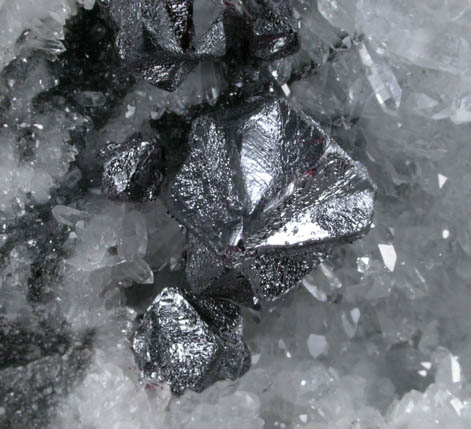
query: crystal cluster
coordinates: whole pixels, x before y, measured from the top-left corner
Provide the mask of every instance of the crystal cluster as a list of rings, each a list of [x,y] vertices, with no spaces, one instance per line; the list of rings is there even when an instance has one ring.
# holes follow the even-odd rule
[[[189,240],[187,278],[190,288],[197,292],[254,305],[274,301],[293,289],[313,267],[323,260],[334,246],[353,240],[367,231],[372,219],[374,187],[364,168],[345,154],[314,121],[294,109],[282,98],[261,98],[255,101],[238,103],[232,108],[218,109],[212,114],[199,117],[192,121],[186,160],[169,186],[169,211],[188,228]],[[194,296],[189,303],[173,289],[166,289],[147,311],[133,342],[133,348],[143,378],[168,382],[176,394],[188,387],[199,392],[219,378],[235,378],[247,370],[249,363],[244,345],[233,350],[210,330],[220,329],[217,304],[207,305],[207,325],[194,320],[197,314],[188,307],[205,305],[207,298]],[[118,29],[115,43],[119,57],[141,71],[146,82],[171,90],[180,84],[191,64],[203,54],[216,57],[226,54],[226,38],[222,16],[216,9],[217,16],[207,32],[195,27],[195,20],[204,8],[195,9],[192,1],[149,2],[137,1],[124,4],[114,1],[106,5],[107,12]],[[102,192],[111,199],[145,201],[157,197],[162,178],[158,166],[161,150],[155,143],[143,141],[138,135],[121,144],[109,144],[101,151],[104,158]],[[246,24],[252,31],[248,49],[253,57],[266,61],[284,57],[297,51],[299,43],[293,11],[287,2],[248,2],[243,12],[247,17]],[[138,60],[140,47],[148,46],[142,38],[149,34],[156,50],[147,52]],[[232,269],[245,278],[245,283],[229,273]],[[237,330],[242,331],[241,318]]]
[[[249,33],[249,52],[255,59],[270,60],[283,57],[296,52],[299,46],[297,31],[297,23],[288,2],[256,1],[250,0],[226,4],[219,0],[204,0],[200,1],[188,0],[138,0],[134,1],[112,0],[102,0],[101,3],[110,22],[116,29],[116,49],[121,60],[130,68],[142,76],[145,81],[164,89],[174,91],[199,62],[220,60],[239,43],[232,40],[248,38],[239,32],[246,28]]]
[[[471,255],[469,165],[471,5],[468,0],[399,1],[355,0],[141,0],[0,0],[0,374],[0,427],[72,428],[293,428],[342,429],[467,428],[471,427],[470,266]]]
[[[175,90],[199,60],[221,58],[226,53],[226,37],[221,7],[215,2],[208,0],[201,3],[200,7],[193,8],[193,0],[139,0],[135,1],[112,0],[101,1],[112,24],[117,28],[116,47],[120,58],[130,67],[143,77],[145,81],[168,90]]]
[[[374,193],[374,188],[364,168],[345,154],[310,118],[295,110],[283,99],[270,98],[260,100],[229,110],[199,118],[193,122],[190,137],[190,154],[170,187],[170,211],[197,237],[198,243],[189,254],[191,271],[188,282],[198,290],[209,288],[226,269],[237,269],[248,279],[257,298],[263,301],[272,301],[287,293],[337,244],[350,241],[365,232],[371,223]],[[201,266],[205,273],[196,273],[197,278],[193,278],[195,265]]]
[[[219,351],[218,342],[211,330],[220,329],[217,305],[207,305],[207,326],[194,319],[199,317],[188,306],[202,306],[208,299],[202,293],[252,305],[276,300],[294,288],[311,269],[326,257],[332,247],[352,240],[366,232],[372,220],[374,187],[364,168],[350,158],[308,117],[292,108],[283,98],[263,97],[258,100],[247,102],[197,118],[192,121],[186,160],[169,186],[169,210],[188,230],[187,278],[190,289],[201,295],[190,298],[191,304],[174,289],[165,290],[148,310],[134,339],[133,346],[143,379],[168,382],[177,394],[188,388],[200,391],[219,378],[234,378],[247,370],[248,364],[245,346],[239,346],[235,349],[222,345],[228,357]],[[156,165],[149,160],[155,151],[150,143],[143,143],[136,139],[117,147],[110,144],[105,151],[113,153],[104,166],[102,188],[107,196],[113,198],[144,200],[148,197],[146,189],[150,186],[154,194],[161,181],[160,176],[155,177]],[[285,56],[297,49],[297,36],[291,10],[286,3],[252,6],[250,25],[256,33],[251,46],[253,55],[267,60]],[[191,4],[174,2],[175,9],[189,14]],[[246,279],[245,285],[236,275],[229,275],[232,269]],[[237,330],[242,331],[241,319]]]
[[[159,187],[162,181],[162,174],[159,169],[159,161],[161,161],[161,149],[152,142],[144,141],[141,136],[132,136],[130,140],[122,144],[109,144],[102,150],[105,160],[103,168],[102,189],[104,194],[111,199],[147,201],[157,198]]]

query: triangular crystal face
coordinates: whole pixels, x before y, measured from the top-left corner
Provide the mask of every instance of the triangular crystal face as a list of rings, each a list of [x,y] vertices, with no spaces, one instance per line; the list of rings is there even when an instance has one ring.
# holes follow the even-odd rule
[[[226,378],[235,379],[246,373],[249,366],[250,353],[242,340],[242,319],[240,310],[236,305],[229,302],[209,297],[196,297],[171,286],[163,290],[156,298],[145,314],[133,340],[133,349],[143,380],[151,382],[164,382],[169,383],[173,392],[180,394],[187,388],[196,391],[201,391],[215,381]]]
[[[375,188],[364,167],[352,159],[310,118],[290,106],[286,99],[269,97],[257,100],[242,107],[198,118],[193,124],[189,144],[191,153],[170,187],[169,206],[174,215],[214,253],[227,267],[240,269],[247,277],[259,298],[272,300],[285,293],[298,283],[307,272],[326,255],[331,247],[353,240],[367,231],[372,219]],[[272,286],[271,281],[281,286]]]

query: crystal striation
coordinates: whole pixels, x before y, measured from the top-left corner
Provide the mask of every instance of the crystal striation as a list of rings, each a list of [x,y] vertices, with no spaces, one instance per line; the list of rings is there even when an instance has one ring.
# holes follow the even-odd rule
[[[289,291],[319,262],[324,258],[333,246],[353,240],[366,232],[371,222],[375,189],[364,167],[350,158],[312,119],[294,109],[283,98],[262,98],[237,108],[200,117],[194,121],[189,140],[190,154],[169,188],[169,209],[201,242],[197,250],[190,251],[190,267],[200,266],[207,272],[199,275],[201,282],[192,282],[196,289],[211,287],[208,277],[215,279],[227,269],[237,269],[249,280],[256,296],[263,300],[272,301]],[[198,279],[192,267],[192,280]]]
[[[103,192],[108,198],[126,201],[148,201],[153,200],[157,197],[159,189],[163,176],[159,168],[159,163],[161,163],[162,153],[160,148],[152,142],[143,140],[140,135],[134,135],[129,140],[122,144],[111,143],[102,150],[102,154],[105,159],[102,178],[102,188]]]
[[[186,388],[199,392],[215,381],[228,378],[235,379],[244,374],[250,366],[250,354],[242,339],[242,319],[239,308],[230,302],[207,297],[196,297],[175,288],[165,288],[156,298],[145,314],[133,340],[133,349],[143,380],[150,382],[167,382],[174,393],[181,394]]]
[[[290,0],[302,47],[296,54],[271,61],[256,57],[250,48],[255,35],[246,0],[194,0],[192,24],[214,19],[205,6],[224,3],[224,13],[232,11],[229,50],[221,59],[202,61],[171,94],[144,81],[131,62],[127,71],[115,51],[116,31],[112,31],[102,7],[78,11],[77,4],[92,8],[94,0],[0,0],[0,191],[0,427],[70,428],[248,428],[441,428],[466,429],[471,428],[471,332],[469,280],[471,275],[469,124],[471,120],[470,28],[471,0],[396,1]],[[227,108],[261,94],[281,94],[319,123],[348,154],[362,162],[378,186],[374,225],[366,238],[332,250],[330,256],[304,277],[301,286],[268,311],[253,312],[257,299],[246,275],[239,267],[252,255],[245,238],[226,256],[215,250],[208,237],[192,228],[183,232],[159,199],[148,203],[112,201],[99,191],[103,162],[96,154],[109,142],[123,143],[138,132],[147,139],[155,135],[164,152],[165,176],[171,182],[190,152],[187,143],[191,122],[203,114]],[[165,286],[185,288],[188,281],[201,298],[225,298],[245,305],[244,340],[252,353],[250,373],[237,380],[222,380],[197,393],[188,390],[176,399],[166,383],[138,384],[137,370],[129,340],[138,320]],[[294,269],[286,263],[287,253],[312,247],[303,245],[270,249],[262,276],[282,273],[284,277],[270,284],[278,289],[313,258],[299,253]],[[208,191],[197,193],[205,205]],[[158,51],[152,42],[144,52]],[[167,198],[164,183],[158,197]],[[256,2],[261,20],[263,1]],[[210,195],[218,202],[220,191]],[[213,162],[206,169],[214,175]]]
[[[224,17],[222,4],[208,0],[198,3],[198,8],[193,8],[193,0],[113,0],[100,2],[117,33],[115,44],[118,55],[123,62],[147,82],[169,91],[174,91],[199,61],[220,58],[226,53],[226,34],[224,28]]]

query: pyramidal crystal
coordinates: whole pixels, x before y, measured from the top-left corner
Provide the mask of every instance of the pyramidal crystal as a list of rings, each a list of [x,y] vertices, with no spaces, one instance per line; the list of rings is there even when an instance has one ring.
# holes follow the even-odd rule
[[[198,9],[193,9],[193,0],[140,0],[132,1],[113,0],[100,2],[112,25],[118,30],[115,43],[118,55],[125,64],[148,82],[166,90],[173,91],[179,86],[190,71],[202,60],[220,58],[226,53],[226,34],[224,29],[222,4],[208,0],[202,3]]]
[[[198,118],[194,122],[189,140],[190,154],[169,189],[169,208],[178,220],[200,239],[200,245],[190,253],[190,266],[200,266],[211,274],[196,277],[205,279],[205,287],[209,288],[228,268],[240,271],[249,281],[256,296],[263,300],[272,301],[287,293],[318,263],[326,256],[332,247],[353,240],[366,232],[371,222],[375,188],[364,167],[350,158],[312,119],[294,109],[283,98],[263,98],[237,108]],[[198,264],[193,259],[205,258],[206,263]],[[202,288],[190,280],[197,289]]]
[[[162,181],[162,174],[159,169],[162,156],[161,150],[154,142],[146,141],[139,135],[135,135],[122,144],[109,144],[102,150],[102,154],[105,159],[102,178],[102,188],[103,192],[108,198],[127,201],[133,200],[142,201],[154,200],[157,196],[160,185]]]
[[[235,304],[214,298],[196,297],[175,288],[165,288],[156,298],[145,314],[133,340],[133,350],[144,381],[151,382],[167,382],[174,393],[181,393],[187,388],[199,392],[215,381],[226,378],[233,379],[238,378],[246,372],[250,364],[250,354],[242,339],[242,319],[239,308]]]

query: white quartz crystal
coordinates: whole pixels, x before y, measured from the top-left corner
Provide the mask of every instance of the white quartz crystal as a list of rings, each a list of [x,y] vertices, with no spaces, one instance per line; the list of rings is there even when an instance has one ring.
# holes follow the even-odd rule
[[[96,0],[3,0],[0,3],[0,70],[19,54],[23,47],[16,44],[18,39],[26,30],[28,33],[25,40],[27,47],[46,50],[54,54],[61,52],[64,48],[61,41],[64,37],[63,28],[67,19],[77,12],[78,3],[88,9],[93,7]]]
[[[450,118],[456,124],[471,122],[471,108],[469,97],[471,86],[470,74],[471,36],[469,29],[469,18],[471,14],[471,3],[467,0],[441,0],[426,2],[419,0],[387,2],[375,0],[318,0],[319,11],[331,24],[348,32],[362,37],[364,42],[374,53],[371,57],[365,53],[365,48],[360,45],[359,52],[362,58],[367,58],[368,68],[374,72],[368,74],[375,96],[384,99],[386,93],[397,94],[399,98],[412,104],[413,108],[418,113],[434,119]],[[383,73],[383,79],[379,78],[381,69],[389,71]],[[398,98],[393,101],[398,107]]]
[[[65,246],[71,250],[61,265],[61,279],[55,287],[61,296],[60,305],[70,324],[78,328],[102,326],[121,302],[121,289],[137,284],[142,285],[152,285],[154,281],[154,273],[170,266],[173,259],[178,258],[184,246],[184,237],[177,223],[169,217],[161,201],[138,205],[126,203],[112,203],[101,197],[92,196],[82,201],[79,208],[56,206],[53,210],[53,214],[58,222],[70,227],[71,232]]]
[[[156,292],[171,281],[165,276],[178,270],[185,244],[184,232],[168,214],[162,200],[142,204],[110,202],[92,185],[72,205],[59,201],[48,213],[64,234],[56,277],[46,285],[59,298],[35,308],[53,322],[56,313],[72,332],[94,331],[90,365],[68,394],[62,397],[51,428],[113,429],[199,428],[417,429],[441,428],[464,429],[471,428],[471,171],[471,0],[292,0],[303,45],[299,53],[270,65],[270,72],[290,101],[320,122],[351,156],[364,162],[378,187],[374,225],[367,237],[337,251],[304,279],[301,286],[278,306],[261,314],[245,312],[245,336],[252,353],[252,367],[240,380],[218,382],[200,394],[190,393],[173,398],[165,385],[140,385],[129,341],[137,314],[124,299],[130,288]],[[10,76],[0,82],[0,89],[12,92],[9,108],[0,112],[6,118],[0,132],[0,317],[10,323],[24,324],[35,318],[28,297],[29,280],[36,268],[33,238],[11,243],[8,225],[16,222],[20,231],[42,221],[32,216],[22,223],[31,205],[46,205],[60,186],[74,188],[83,175],[75,163],[80,151],[71,144],[69,130],[87,125],[88,117],[60,108],[32,114],[33,97],[57,85],[44,58],[38,59],[24,76]],[[150,118],[157,120],[166,112],[185,113],[190,106],[206,100],[214,105],[224,87],[218,64],[200,64],[175,93],[167,93],[139,81],[133,84],[95,135],[100,142],[122,142]],[[79,4],[92,9],[94,0],[0,0],[0,69],[21,53],[46,49],[52,61],[61,50],[65,20],[77,12]],[[97,91],[79,93],[76,101],[84,107],[102,107],[106,94]],[[292,83],[288,77],[308,58],[317,64],[311,76]],[[21,153],[25,133],[30,136],[29,157]],[[203,26],[207,16],[196,16]]]

